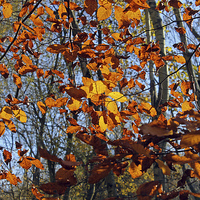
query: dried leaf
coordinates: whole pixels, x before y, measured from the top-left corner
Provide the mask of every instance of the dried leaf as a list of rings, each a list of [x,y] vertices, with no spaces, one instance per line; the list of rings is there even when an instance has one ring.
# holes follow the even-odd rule
[[[7,18],[11,17],[13,9],[11,4],[9,3],[3,3],[3,14],[4,18]]]
[[[47,109],[45,105],[46,104],[43,104],[40,100],[39,102],[38,100],[37,105],[44,116],[45,112],[46,114]]]
[[[14,115],[17,119],[23,123],[25,123],[27,121],[27,117],[25,112],[20,109],[18,110],[12,110]]]
[[[12,158],[12,154],[8,151],[4,149],[3,154],[4,160],[7,165],[11,160]]]

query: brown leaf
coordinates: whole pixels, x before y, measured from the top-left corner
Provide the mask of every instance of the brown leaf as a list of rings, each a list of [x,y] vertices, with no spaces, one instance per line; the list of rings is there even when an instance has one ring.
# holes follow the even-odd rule
[[[89,176],[88,183],[91,184],[98,183],[98,182],[109,174],[113,167],[112,165],[108,165],[98,164],[100,165],[95,165],[91,172],[91,175]]]
[[[8,151],[4,149],[3,154],[4,160],[7,165],[11,160],[12,158],[12,154]]]
[[[160,185],[159,181],[151,181],[146,183],[145,183],[139,186],[139,187],[136,192],[138,196],[138,200],[148,200],[152,199],[152,198],[156,193],[158,189],[159,184]]]
[[[85,10],[91,17],[92,15],[97,9],[97,2],[92,0],[85,0],[84,3]]]
[[[30,160],[25,157],[21,157],[19,161],[18,162],[22,168],[26,169],[27,171],[30,167],[31,168],[32,165]]]
[[[49,154],[47,151],[47,150],[39,148],[38,149],[41,157],[42,157],[48,160],[55,162],[60,162],[60,160],[57,156]]]

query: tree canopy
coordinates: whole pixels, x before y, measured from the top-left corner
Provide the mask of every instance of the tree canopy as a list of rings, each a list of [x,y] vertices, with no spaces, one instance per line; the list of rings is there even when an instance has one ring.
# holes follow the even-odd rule
[[[31,176],[31,183],[28,187],[32,193],[31,199],[68,199],[70,190],[83,184],[88,187],[87,191],[83,199],[124,199],[131,198],[140,200],[161,199],[172,199],[177,197],[181,199],[198,198],[200,194],[195,189],[190,181],[197,182],[200,177],[200,145],[200,97],[199,74],[200,38],[198,25],[200,0],[191,2],[174,0],[167,1],[141,0],[95,0],[69,1],[33,0],[22,2],[18,2],[2,0],[0,4],[2,9],[1,22],[2,26],[0,42],[1,103],[0,120],[0,135],[7,143],[1,145],[2,156],[0,177],[1,181],[7,181],[12,186],[16,187]],[[154,168],[154,178],[152,174],[142,182],[138,181],[138,186],[135,193],[123,196],[116,188],[116,177],[130,177],[135,180]],[[107,187],[107,197],[99,197],[97,193],[104,180]],[[172,175],[176,169],[181,166],[182,171],[178,180]],[[14,166],[20,170],[24,169],[22,174],[18,173]],[[49,179],[47,176],[44,170],[48,170]],[[167,186],[169,182],[174,186]],[[124,184],[121,189],[128,186]]]

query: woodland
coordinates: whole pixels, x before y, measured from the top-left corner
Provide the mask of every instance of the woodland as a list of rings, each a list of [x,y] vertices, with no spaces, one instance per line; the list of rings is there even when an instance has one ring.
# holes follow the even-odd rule
[[[200,0],[157,0],[66,0],[62,1],[50,0],[0,0],[0,18],[1,22],[0,37],[0,137],[1,166],[0,177],[1,186],[0,199],[25,200],[79,200],[141,200],[160,199],[164,200],[175,199],[185,200],[190,199],[195,200],[200,199],[199,183],[200,175],[200,53],[200,17],[199,12]]]

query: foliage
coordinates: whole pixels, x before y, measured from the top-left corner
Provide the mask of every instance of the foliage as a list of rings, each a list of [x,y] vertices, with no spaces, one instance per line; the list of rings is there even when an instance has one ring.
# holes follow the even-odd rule
[[[59,128],[64,130],[69,138],[74,135],[81,145],[73,148],[79,148],[84,143],[91,152],[88,160],[80,159],[80,155],[69,153],[62,159],[60,153],[55,155],[47,150],[45,144],[37,141],[38,151],[37,158],[27,155],[28,150],[22,150],[22,144],[16,141],[16,149],[18,149],[18,164],[28,171],[33,165],[39,169],[44,170],[41,157],[56,167],[55,180],[40,185],[39,187],[32,185],[32,193],[38,199],[57,199],[66,193],[67,189],[79,184],[76,173],[81,167],[85,167],[85,176],[88,180],[87,186],[98,185],[112,172],[119,177],[126,173],[134,179],[147,176],[146,172],[154,165],[158,165],[164,175],[170,176],[176,164],[182,165],[189,164],[190,168],[185,171],[177,182],[176,188],[167,193],[162,190],[162,185],[159,181],[151,180],[148,176],[148,181],[140,183],[135,195],[140,200],[148,200],[156,196],[162,199],[170,199],[178,196],[182,199],[187,199],[189,195],[200,197],[200,194],[185,189],[188,178],[200,178],[199,164],[200,122],[200,116],[198,106],[198,98],[194,82],[186,80],[171,83],[169,87],[171,98],[161,105],[156,105],[160,108],[154,108],[145,93],[150,90],[145,83],[147,76],[146,68],[149,61],[153,61],[156,75],[167,62],[180,67],[176,70],[172,70],[171,74],[166,76],[165,80],[182,70],[193,59],[199,57],[200,53],[199,45],[178,43],[172,45],[181,52],[185,52],[186,48],[191,51],[188,61],[184,56],[174,52],[162,56],[159,42],[146,43],[145,38],[140,37],[129,30],[136,30],[142,20],[143,10],[151,8],[145,0],[125,0],[120,3],[113,0],[85,0],[83,4],[66,1],[53,3],[44,5],[41,0],[36,1],[30,0],[25,3],[18,14],[18,20],[13,23],[13,29],[14,37],[6,35],[0,39],[0,48],[1,56],[0,73],[5,81],[11,81],[15,84],[16,94],[9,94],[2,97],[5,101],[0,113],[0,135],[2,136],[7,128],[14,134],[22,124],[34,119],[29,119],[30,103],[41,124],[47,115],[50,120],[52,112],[60,120],[64,116],[66,120],[66,126]],[[192,30],[192,22],[199,11],[192,8],[199,6],[200,2],[196,0],[195,6],[184,8],[182,2],[175,0],[160,1],[156,7],[158,11],[168,12],[171,8],[184,9],[183,20]],[[5,179],[15,186],[22,181],[11,170],[2,167],[0,179]],[[10,19],[12,23],[13,8],[10,3],[2,0],[1,5],[4,19]],[[12,152],[2,148],[5,167],[9,165],[16,155]],[[65,60],[60,63],[60,69],[44,67],[53,58],[58,61],[59,56]],[[38,85],[37,91],[41,96],[34,97],[33,92],[25,95],[28,84]],[[101,26],[109,21],[112,15],[116,20],[117,26],[116,30]],[[45,136],[41,134],[37,138],[46,137],[46,141],[56,139],[54,151],[58,150],[59,136],[53,138],[50,134]],[[83,26],[89,26],[88,31],[79,31],[73,25],[78,20]],[[175,27],[175,31],[183,35],[190,31],[182,27]],[[163,149],[158,145],[164,141],[170,145],[170,149]],[[97,42],[98,39],[96,35],[99,30],[103,36],[103,42]],[[86,115],[90,123],[86,125],[85,121],[79,120]],[[68,77],[65,67],[61,67],[65,61],[68,65]],[[115,138],[114,133],[120,130],[120,137]],[[127,71],[135,77],[126,78]],[[136,61],[133,65],[130,56],[134,56]],[[74,71],[80,67],[82,75]],[[149,123],[144,117],[155,120]],[[173,116],[167,118],[171,109]],[[14,68],[8,66],[12,61]],[[48,44],[42,41],[48,38]],[[69,36],[62,35],[65,31]],[[40,44],[42,52],[38,51]],[[144,98],[139,97],[144,93]],[[35,100],[37,107],[33,105]],[[41,132],[45,132],[40,126]],[[44,197],[47,193],[50,197]],[[95,11],[97,16],[94,20]],[[158,86],[163,83],[159,81]],[[119,56],[120,48],[122,52]],[[161,108],[161,113],[157,111]]]

